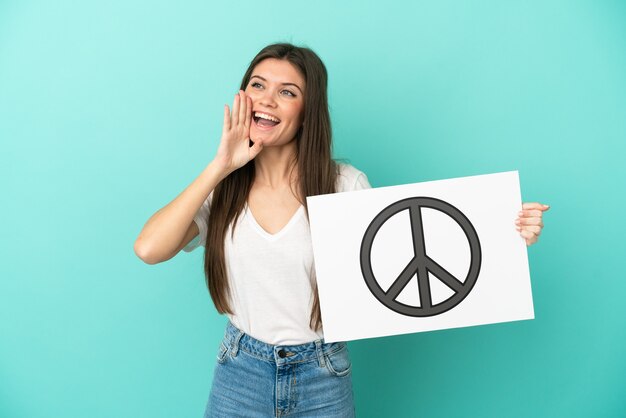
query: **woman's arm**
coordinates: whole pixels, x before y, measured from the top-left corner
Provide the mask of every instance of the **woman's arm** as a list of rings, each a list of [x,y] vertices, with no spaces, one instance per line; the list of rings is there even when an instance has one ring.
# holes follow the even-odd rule
[[[223,178],[223,171],[212,161],[191,184],[173,200],[149,218],[135,242],[134,249],[136,255],[148,264],[154,264],[168,260],[174,256],[190,241],[198,234],[198,229],[193,220],[194,216],[210,193]]]
[[[215,157],[192,183],[172,201],[152,215],[146,223],[135,242],[134,249],[136,255],[148,264],[154,264],[165,261],[173,257],[198,234],[198,228],[193,219],[201,206],[218,184],[222,180],[233,171],[243,166],[256,156],[262,150],[262,144],[259,140],[251,148],[249,144],[249,133],[252,104],[251,100],[241,89],[234,98],[232,115],[227,104],[224,108],[224,121],[221,140]]]

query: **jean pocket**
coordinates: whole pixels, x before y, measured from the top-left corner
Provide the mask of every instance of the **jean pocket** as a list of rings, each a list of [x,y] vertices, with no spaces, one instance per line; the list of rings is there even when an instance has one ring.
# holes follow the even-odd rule
[[[226,361],[227,357],[228,347],[227,349],[226,345],[222,342],[221,341],[217,356],[217,360],[219,363],[223,363]]]
[[[336,351],[330,353],[325,355],[326,361],[326,366],[331,373],[336,376],[340,377],[349,375],[351,371],[351,361],[348,350],[347,346],[344,342],[341,348]]]

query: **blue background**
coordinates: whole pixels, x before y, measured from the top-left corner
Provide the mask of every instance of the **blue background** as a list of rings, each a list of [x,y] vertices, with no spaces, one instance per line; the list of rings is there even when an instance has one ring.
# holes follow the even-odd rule
[[[134,241],[147,219],[188,185],[213,157],[221,132],[223,105],[231,102],[249,61],[265,44],[282,41],[310,46],[327,65],[336,157],[345,158],[367,174],[374,187],[519,169],[524,200],[549,203],[544,232],[529,254],[536,320],[531,320],[350,342],[357,413],[360,417],[617,417],[626,415],[626,302],[624,216],[626,113],[626,3],[619,1],[352,1],[282,2],[48,1],[1,0],[0,5],[0,188],[2,192],[0,287],[0,417],[198,417],[203,411],[226,318],[216,313],[205,287],[200,249],[154,266],[144,264],[133,252]]]

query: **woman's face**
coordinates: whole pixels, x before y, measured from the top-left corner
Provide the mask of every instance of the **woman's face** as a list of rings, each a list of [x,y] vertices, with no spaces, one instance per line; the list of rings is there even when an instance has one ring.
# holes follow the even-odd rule
[[[293,140],[303,121],[305,82],[303,76],[289,61],[269,58],[259,62],[253,70],[249,81],[245,89],[245,93],[252,98],[252,120],[250,130],[250,137],[253,141],[262,140],[264,146],[283,145]]]

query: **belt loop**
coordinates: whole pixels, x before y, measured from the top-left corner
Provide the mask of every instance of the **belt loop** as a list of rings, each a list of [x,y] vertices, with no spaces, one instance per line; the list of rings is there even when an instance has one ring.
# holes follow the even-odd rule
[[[240,341],[244,334],[241,330],[237,329],[235,338],[233,340],[231,348],[231,352],[233,357],[237,356]]]
[[[323,353],[321,340],[315,340],[316,350],[320,367],[325,367],[325,361]]]

